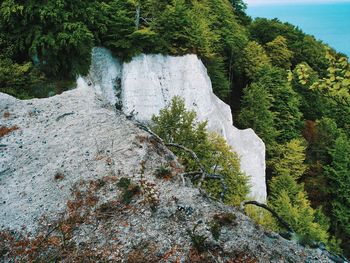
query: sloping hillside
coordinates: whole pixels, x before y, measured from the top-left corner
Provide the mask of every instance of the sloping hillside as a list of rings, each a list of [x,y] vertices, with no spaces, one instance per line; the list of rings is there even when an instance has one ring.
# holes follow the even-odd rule
[[[5,262],[165,262],[326,262],[330,261],[317,250],[309,250],[283,238],[276,233],[266,232],[235,208],[224,205],[210,199],[189,183],[183,184],[178,175],[182,170],[173,154],[120,112],[112,108],[80,79],[78,83],[79,88],[48,99],[21,101],[0,93],[1,126],[10,128],[0,139],[0,212],[1,231],[0,252],[0,261]],[[172,168],[164,171],[162,164]],[[33,233],[27,235],[25,228]]]

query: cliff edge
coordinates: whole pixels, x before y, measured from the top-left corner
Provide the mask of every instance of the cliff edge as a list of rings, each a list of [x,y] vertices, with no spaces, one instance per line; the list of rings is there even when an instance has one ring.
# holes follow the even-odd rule
[[[330,262],[320,251],[307,249],[274,233],[264,230],[235,208],[215,202],[190,184],[184,185],[178,177],[181,167],[172,153],[114,107],[83,80],[79,77],[77,89],[50,98],[21,101],[0,92],[0,126],[7,128],[0,139],[0,262],[48,262],[52,261],[69,262],[297,262]],[[163,164],[172,167],[168,175],[161,177],[157,169]]]

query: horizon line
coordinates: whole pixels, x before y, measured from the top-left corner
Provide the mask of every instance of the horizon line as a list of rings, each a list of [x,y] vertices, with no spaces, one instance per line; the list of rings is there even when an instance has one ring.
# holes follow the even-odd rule
[[[294,5],[313,4],[333,4],[350,3],[350,0],[293,0],[288,0],[284,1],[278,0],[246,0],[244,1],[248,6],[253,6],[272,5]]]

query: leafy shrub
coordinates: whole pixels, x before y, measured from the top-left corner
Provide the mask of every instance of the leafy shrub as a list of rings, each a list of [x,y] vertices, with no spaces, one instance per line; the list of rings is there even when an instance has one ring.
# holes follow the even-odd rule
[[[178,143],[194,151],[207,171],[214,174],[217,173],[222,175],[228,187],[224,197],[224,201],[229,204],[238,205],[245,199],[249,191],[248,177],[241,172],[237,154],[233,152],[231,148],[227,143],[224,138],[217,134],[206,132],[206,122],[200,122],[196,121],[196,113],[193,111],[187,111],[185,105],[184,100],[179,97],[174,97],[169,105],[165,108],[161,110],[159,116],[152,116],[153,123],[152,127],[153,131],[157,134],[167,143]],[[188,153],[175,149],[174,152],[178,156],[188,172],[198,170],[197,164]],[[218,199],[223,191],[220,180],[206,179],[202,186],[215,197]]]
[[[157,167],[155,171],[155,175],[157,178],[164,179],[171,177],[172,171],[171,173],[171,168],[166,166],[160,166],[158,167]]]

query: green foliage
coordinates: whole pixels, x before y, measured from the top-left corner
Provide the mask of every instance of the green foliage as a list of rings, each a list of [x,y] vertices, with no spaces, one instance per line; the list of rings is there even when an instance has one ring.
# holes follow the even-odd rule
[[[151,126],[152,130],[162,138],[166,143],[178,143],[192,150],[201,158],[206,155],[206,149],[208,146],[206,127],[207,122],[198,122],[196,119],[196,113],[193,111],[187,111],[185,105],[184,100],[179,97],[174,97],[169,105],[165,108],[161,110],[158,116],[153,116],[152,119],[154,125]],[[173,150],[180,158],[187,169],[195,169],[196,164],[189,154],[178,150]]]
[[[132,183],[130,179],[123,177],[122,177],[117,184],[118,187],[122,189],[122,199],[123,203],[127,205],[130,204],[134,196],[135,196],[140,193],[141,188],[137,185]]]
[[[158,178],[163,179],[171,176],[172,175],[171,170],[171,168],[167,166],[160,166],[156,168],[155,172],[155,176]]]
[[[82,1],[76,1],[74,5],[70,5],[69,1],[56,2],[58,1],[48,1],[44,6],[35,1],[27,1],[22,4],[16,3],[21,1],[7,0],[2,3],[0,10],[0,14],[2,15],[1,28],[5,32],[11,32],[10,38],[12,43],[16,43],[16,52],[23,52],[27,61],[33,58],[39,60],[42,70],[50,75],[73,76],[78,73],[87,73],[89,66],[91,49],[93,45],[93,35],[86,25],[82,22],[84,13],[83,15]]]
[[[44,81],[45,77],[39,72],[34,68],[31,62],[27,62],[22,64],[13,63],[12,59],[6,58],[0,58],[0,92],[5,92],[9,94],[14,96],[18,96],[23,99],[30,98],[30,96],[26,94],[26,90],[27,86],[31,86]]]
[[[262,208],[254,206],[246,206],[245,208],[245,212],[248,216],[252,218],[254,222],[265,227],[266,228],[273,231],[279,231],[279,224],[269,211],[266,210]]]
[[[224,201],[229,204],[238,205],[245,199],[249,191],[248,178],[240,171],[239,160],[237,154],[233,152],[231,148],[222,137],[216,134],[208,134],[206,130],[206,122],[196,122],[196,113],[193,111],[187,111],[185,105],[184,100],[178,97],[174,97],[170,105],[160,111],[159,116],[152,116],[153,123],[152,130],[162,138],[166,143],[178,143],[194,151],[207,171],[214,174],[218,173],[224,176],[228,189],[224,197]],[[216,180],[207,179],[202,186],[215,197],[219,198],[223,190],[220,181]],[[197,165],[190,155],[179,150],[174,151],[186,168],[186,171],[191,171],[198,170]]]
[[[265,47],[267,54],[269,57],[271,61],[272,65],[283,68],[288,69],[291,67],[291,60],[293,56],[293,52],[288,49],[287,41],[285,37],[281,36],[277,36],[273,41],[267,43]]]
[[[214,93],[220,97],[223,98],[227,98],[229,94],[230,90],[230,85],[229,80],[227,77],[225,63],[222,57],[217,56],[213,56],[213,57],[204,59],[204,62],[207,68],[208,73],[211,78],[212,84],[214,88]]]
[[[330,161],[329,149],[334,145],[335,141],[339,135],[340,131],[337,126],[336,122],[332,119],[326,117],[316,122],[315,132],[313,136],[312,140],[309,145],[309,158],[312,160],[317,160],[325,164],[329,163]]]
[[[288,222],[300,237],[302,243],[309,244],[322,241],[322,242],[327,243],[329,236],[325,227],[317,222],[315,216],[315,210],[311,208],[310,202],[307,199],[306,193],[303,191],[303,187],[297,183],[293,177],[286,175],[281,175],[273,178],[270,183],[271,193],[269,200],[269,205],[283,218]]]
[[[44,75],[35,68],[32,63],[27,61],[19,63],[14,62],[13,58],[15,57],[15,45],[4,33],[0,33],[0,92],[5,92],[9,94],[14,96],[19,95],[22,99],[31,98],[25,92],[28,86],[32,86],[39,83],[44,81],[45,79]]]
[[[275,67],[263,67],[256,75],[256,79],[255,81],[264,86],[271,95],[272,95],[273,99],[271,110],[276,116],[275,122],[273,125],[276,130],[280,132],[276,140],[279,143],[284,143],[294,138],[298,138],[303,125],[302,120],[302,114],[299,109],[300,105],[300,97],[293,89],[288,81],[286,71]]]
[[[281,175],[285,176],[289,176],[297,180],[303,175],[307,167],[304,163],[306,157],[305,152],[306,148],[305,143],[302,139],[294,139],[279,147],[276,151],[276,156],[270,161],[272,165],[275,175],[281,176]]]
[[[327,70],[327,76],[315,82],[311,87],[312,90],[316,90],[323,93],[326,96],[334,100],[339,104],[345,105],[346,107],[350,107],[350,65],[346,57],[341,57],[338,59],[329,52],[328,52],[326,57],[330,65],[330,66]]]
[[[290,80],[292,81],[294,88],[302,95],[302,110],[307,118],[314,120],[324,117],[332,118],[336,121],[337,125],[347,131],[349,128],[350,119],[349,94],[350,85],[348,80],[350,76],[349,65],[347,59],[343,57],[337,58],[329,52],[327,55],[328,63],[330,66],[327,70],[327,75],[321,79],[306,63],[299,64],[290,76]]]
[[[118,0],[111,0],[107,1],[92,1],[93,5],[91,8],[92,12],[92,17],[86,22],[90,25],[92,33],[94,32],[96,44],[102,45],[112,50],[116,56],[124,60],[128,60],[133,56],[141,52],[143,45],[147,47],[153,43],[155,37],[153,32],[145,30],[137,31],[135,24],[135,20],[137,4],[136,1],[128,0],[124,1]]]
[[[324,44],[313,37],[305,34],[298,28],[288,23],[283,23],[276,19],[271,20],[263,18],[257,18],[249,27],[250,32],[253,39],[263,45],[274,40],[279,36],[283,36],[287,41],[288,49],[293,52],[292,65],[293,67],[300,63],[305,62],[322,75],[325,73],[327,66],[327,60],[325,59],[326,51]]]
[[[347,239],[350,239],[350,168],[350,139],[343,133],[341,133],[330,150],[331,159],[331,163],[325,167],[325,171],[326,175],[330,182],[330,190],[333,196],[331,201],[332,209],[332,218],[334,221],[333,227],[335,228],[335,232],[339,234]]]
[[[273,144],[278,134],[277,130],[274,128],[274,124],[276,116],[271,110],[273,103],[273,98],[271,95],[263,85],[257,83],[253,83],[248,87],[244,90],[244,95],[242,101],[241,111],[238,117],[238,122],[242,128],[246,128],[250,127],[262,138],[267,145]]]
[[[56,1],[50,0],[40,4],[36,1],[4,0],[0,7],[0,29],[12,45],[14,57],[10,57],[14,63],[21,64],[33,61],[48,77],[61,79],[73,78],[78,74],[86,74],[89,68],[91,48],[97,45],[106,47],[112,50],[115,55],[123,60],[128,60],[139,53],[157,53],[177,55],[192,53],[198,54],[206,64],[213,84],[214,92],[223,98],[228,98],[235,68],[240,52],[247,42],[247,32],[236,17],[235,12],[239,13],[240,20],[246,19],[243,2],[235,1],[232,6],[228,0],[216,1],[211,0],[197,1],[178,0],[164,1],[145,0],[141,1],[127,0],[90,1],[82,0],[74,1],[68,0]]]
[[[324,115],[326,110],[325,106],[327,103],[324,97],[320,94],[316,92],[311,91],[310,87],[314,82],[318,80],[318,75],[309,65],[305,63],[301,63],[296,66],[292,73],[290,71],[289,80],[293,88],[300,96],[300,103],[301,101],[300,109],[303,114],[305,119],[310,120],[315,120],[320,119]]]
[[[247,10],[247,5],[244,1],[240,0],[230,0],[231,3],[234,9],[235,14],[237,17],[239,21],[242,25],[248,25],[250,24],[252,20],[245,12],[246,8]]]
[[[237,206],[244,200],[249,192],[249,179],[240,171],[240,167],[238,155],[232,151],[232,148],[227,143],[223,137],[217,134],[210,134],[208,138],[208,146],[207,151],[208,155],[203,158],[203,163],[207,170],[214,174],[217,173],[224,176],[225,182],[228,188],[223,199],[225,203]],[[202,186],[215,197],[219,199],[222,192],[221,181],[208,179]]]
[[[245,48],[244,48],[240,65],[244,73],[249,79],[253,80],[259,71],[265,66],[269,66],[270,64],[270,59],[267,55],[264,49],[261,45],[254,41],[250,41],[252,42],[249,42]]]

